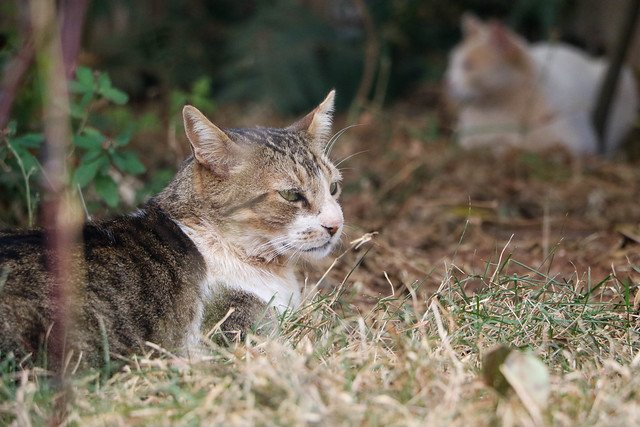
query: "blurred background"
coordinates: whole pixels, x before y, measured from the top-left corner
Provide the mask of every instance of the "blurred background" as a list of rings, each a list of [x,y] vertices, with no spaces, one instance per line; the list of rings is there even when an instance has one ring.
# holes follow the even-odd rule
[[[610,269],[612,253],[629,272],[629,256],[637,253],[640,188],[634,149],[638,139],[631,138],[628,149],[614,162],[593,158],[579,165],[565,157],[518,153],[496,160],[490,153],[463,153],[451,139],[452,117],[442,101],[442,79],[451,48],[460,40],[460,16],[468,10],[483,18],[498,18],[530,40],[563,40],[596,55],[611,55],[628,3],[624,0],[268,0],[62,0],[57,2],[63,49],[72,56],[64,60],[80,67],[69,73],[73,152],[69,154],[74,184],[80,188],[89,212],[98,217],[134,206],[163,187],[189,152],[182,130],[180,111],[186,102],[196,106],[221,127],[253,125],[283,126],[317,105],[331,88],[337,88],[338,113],[335,130],[357,123],[339,142],[334,154],[337,160],[354,156],[344,163],[345,189],[343,204],[351,228],[345,241],[371,231],[379,232],[377,253],[362,265],[363,283],[388,287],[384,272],[404,285],[429,277],[435,265],[456,254],[458,263],[472,270],[487,260],[513,235],[524,256],[542,263],[555,256],[560,270],[575,271],[575,265],[590,266],[605,275]],[[3,71],[0,123],[3,137],[0,153],[0,223],[1,227],[37,225],[41,191],[42,103],[42,80],[38,71],[28,0],[3,0],[0,4],[0,67]],[[627,60],[637,72],[640,65],[640,37],[634,36]]]

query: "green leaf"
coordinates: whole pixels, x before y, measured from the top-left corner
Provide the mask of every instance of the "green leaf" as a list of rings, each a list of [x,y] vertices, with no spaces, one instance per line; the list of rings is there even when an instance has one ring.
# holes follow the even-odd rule
[[[80,105],[76,103],[71,103],[70,106],[70,114],[72,118],[76,119],[80,119],[84,117],[84,110],[81,105]]]
[[[72,81],[70,82],[69,83],[69,88],[72,93],[76,93],[80,94],[91,93],[93,92],[93,87],[88,87],[76,81]]]
[[[144,165],[140,162],[137,156],[134,152],[128,151],[121,152],[117,152],[113,153],[112,158],[114,164],[122,171],[126,173],[135,174],[133,175],[143,173],[146,169]]]
[[[94,93],[85,93],[78,102],[78,106],[82,109],[86,109],[94,97]]]
[[[86,67],[81,66],[76,69],[75,80],[70,81],[70,90],[75,93],[81,93],[90,94],[94,92],[94,79],[92,70]]]
[[[30,173],[33,170],[37,170],[39,167],[37,160],[30,152],[25,149],[21,147],[14,147],[15,152],[22,162],[24,168],[26,173]]]
[[[101,149],[103,143],[106,139],[106,137],[96,130],[92,128],[85,128],[82,133],[78,135],[74,135],[72,141],[75,146],[88,150],[97,150]]]
[[[107,73],[102,73],[98,79],[98,91],[100,95],[118,105],[122,105],[127,103],[128,99],[128,95],[124,92],[118,89],[113,87],[110,79]]]
[[[101,175],[96,176],[95,183],[95,187],[96,191],[105,202],[111,207],[116,207],[119,201],[118,186],[110,176],[101,174]]]
[[[101,94],[103,91],[112,87],[111,79],[110,78],[106,72],[101,72],[98,78],[98,90]]]
[[[41,146],[44,140],[44,135],[39,133],[29,133],[16,138],[12,138],[11,142],[14,148],[22,147],[27,148],[37,148]]]
[[[192,89],[192,95],[199,97],[208,97],[210,91],[211,83],[211,79],[207,77],[201,77],[193,84]]]
[[[93,71],[89,68],[85,66],[80,66],[76,68],[75,76],[77,81],[82,84],[86,85],[91,86],[93,85],[94,81]]]
[[[91,161],[84,163],[80,163],[78,167],[74,172],[73,181],[83,187],[89,184],[96,176],[98,170],[104,163],[106,159],[108,161],[104,156],[100,156]]]
[[[85,153],[82,157],[80,161],[80,163],[86,163],[91,162],[95,160],[104,155],[103,151],[101,150],[90,150]]]
[[[131,139],[134,129],[133,125],[129,125],[125,131],[119,135],[114,139],[115,143],[116,146],[120,147],[128,145]]]
[[[6,128],[8,132],[8,136],[14,136],[17,130],[17,122],[14,120],[10,120],[7,125]]]
[[[89,126],[85,126],[83,130],[83,133],[89,135],[91,135],[97,137],[99,136],[105,138],[102,134],[101,131],[93,127]]]
[[[109,100],[118,105],[125,105],[128,101],[128,95],[124,92],[115,88],[111,87],[106,89],[105,89],[100,92],[103,97]]]

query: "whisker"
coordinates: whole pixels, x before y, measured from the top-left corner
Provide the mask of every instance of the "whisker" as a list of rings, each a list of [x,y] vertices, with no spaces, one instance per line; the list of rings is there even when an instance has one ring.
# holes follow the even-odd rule
[[[267,258],[271,255],[278,255],[279,253],[278,248],[273,248],[278,244],[287,240],[287,236],[277,236],[276,238],[270,239],[254,248],[250,251],[249,255],[258,256],[262,255],[263,257]],[[264,253],[261,252],[265,249],[269,249]]]
[[[350,155],[344,158],[335,164],[336,168],[337,167],[344,162],[356,156],[370,151],[371,150],[363,150],[358,152],[357,152]]]
[[[348,130],[354,127],[360,126],[363,124],[355,124],[348,126],[335,133],[334,135],[329,141],[325,149],[325,155],[329,155],[333,147],[339,138]]]

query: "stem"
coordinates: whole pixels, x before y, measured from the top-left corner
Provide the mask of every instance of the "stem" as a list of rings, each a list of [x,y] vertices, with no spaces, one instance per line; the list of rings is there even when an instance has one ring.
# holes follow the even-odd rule
[[[76,59],[80,50],[82,32],[89,3],[89,0],[61,0],[59,3],[59,15],[58,20],[61,21],[60,30],[63,63],[65,71],[66,78],[70,79],[73,75],[76,65]]]
[[[33,0],[29,1],[36,51],[36,59],[39,77],[43,85],[43,110],[46,157],[43,162],[48,180],[44,196],[43,215],[48,248],[46,260],[51,279],[51,306],[55,308],[47,346],[50,367],[54,372],[54,384],[59,391],[55,404],[55,412],[49,424],[56,425],[65,421],[72,396],[68,376],[67,366],[71,361],[68,346],[74,338],[73,320],[74,316],[73,283],[78,283],[83,276],[82,251],[79,243],[82,218],[73,191],[69,188],[66,155],[71,139],[68,90],[59,32],[60,26],[57,20],[56,2],[52,0]],[[68,8],[68,2],[62,2]]]
[[[33,212],[31,196],[30,191],[30,183],[29,179],[33,171],[33,169],[27,173],[24,167],[24,164],[21,158],[8,140],[6,142],[8,147],[16,159],[20,168],[21,172],[24,182],[26,194],[25,198],[26,198],[28,214],[28,224],[29,228],[33,228]]]
[[[640,0],[629,0],[625,21],[623,23],[615,49],[614,53],[599,91],[595,110],[592,115],[592,121],[598,137],[598,148],[600,153],[604,154],[606,150],[606,134],[610,109],[616,90],[626,54],[628,50],[635,29],[640,8]]]
[[[375,23],[364,0],[353,0],[356,7],[362,16],[365,33],[364,64],[363,74],[356,94],[348,113],[348,122],[353,122],[366,104],[375,80],[375,75],[378,67],[380,52],[380,43],[376,33]]]

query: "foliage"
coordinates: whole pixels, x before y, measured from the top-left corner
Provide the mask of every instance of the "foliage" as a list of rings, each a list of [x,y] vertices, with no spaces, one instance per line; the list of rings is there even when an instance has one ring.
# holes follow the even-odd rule
[[[110,207],[117,207],[119,203],[118,185],[112,176],[112,171],[117,170],[127,175],[138,175],[146,170],[135,152],[127,148],[136,127],[131,122],[122,128],[113,127],[106,111],[113,105],[125,105],[128,101],[128,95],[114,87],[107,73],[96,72],[86,67],[78,67],[75,78],[69,85],[72,95],[70,99],[70,115],[73,133],[71,151],[69,155],[70,175],[71,183],[83,192],[90,190],[94,191],[98,198]],[[42,175],[44,171],[38,158],[42,157],[44,136],[41,132],[22,133],[17,130],[21,117],[12,122],[3,136],[0,148],[0,163],[5,171],[0,179],[0,185],[6,190],[5,195],[16,195],[15,199],[4,199],[6,203],[19,213],[22,200],[28,213],[28,225],[33,225],[36,208],[40,195],[39,181],[48,177]]]
[[[110,79],[106,73],[95,73],[85,67],[79,67],[76,72],[76,79],[71,82],[70,88],[79,98],[74,99],[70,108],[74,132],[73,141],[73,147],[79,151],[76,155],[78,162],[73,174],[73,183],[85,189],[92,182],[97,195],[111,207],[116,207],[119,201],[118,186],[108,172],[114,167],[126,174],[136,175],[145,171],[145,167],[140,161],[135,153],[124,148],[130,143],[133,130],[132,123],[123,131],[110,137],[105,133],[109,130],[102,131],[95,127],[91,126],[91,106],[100,101],[105,100],[118,105],[124,105],[128,100],[128,95],[113,87]]]

